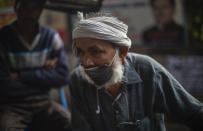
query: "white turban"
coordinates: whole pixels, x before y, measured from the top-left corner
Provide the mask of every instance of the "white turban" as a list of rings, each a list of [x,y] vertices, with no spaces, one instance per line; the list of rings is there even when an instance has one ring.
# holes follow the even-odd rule
[[[80,20],[77,25],[73,32],[72,36],[73,40],[77,38],[94,38],[109,41],[116,45],[121,46],[125,46],[130,47],[131,45],[131,40],[127,37],[128,26],[116,18],[112,17],[104,16],[100,16],[102,17],[95,17],[84,20]]]

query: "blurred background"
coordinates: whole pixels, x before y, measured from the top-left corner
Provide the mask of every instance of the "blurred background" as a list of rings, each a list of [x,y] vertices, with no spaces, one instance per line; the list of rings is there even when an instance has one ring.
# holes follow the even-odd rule
[[[156,0],[155,4],[150,4],[150,0],[103,0],[102,2],[100,11],[110,13],[117,17],[125,23],[129,25],[129,31],[128,35],[132,41],[132,46],[130,51],[143,54],[146,54],[154,58],[166,67],[183,86],[185,89],[198,99],[203,102],[203,15],[202,0],[175,0],[175,3],[170,14],[170,6],[163,2],[164,0]],[[73,55],[71,47],[72,45],[71,34],[73,29],[78,19],[76,13],[69,11],[62,11],[59,9],[45,9],[41,17],[40,22],[43,25],[51,27],[58,31],[63,40],[71,70],[76,66],[78,59]],[[16,17],[12,7],[15,0],[0,0],[0,27],[13,21]],[[187,127],[178,125],[167,120],[166,118],[167,131],[191,131]],[[169,15],[173,24],[168,27],[164,27],[161,22],[168,18],[169,20]],[[53,90],[51,93],[54,99],[59,100],[58,92]],[[68,85],[64,87],[67,97],[69,97]]]

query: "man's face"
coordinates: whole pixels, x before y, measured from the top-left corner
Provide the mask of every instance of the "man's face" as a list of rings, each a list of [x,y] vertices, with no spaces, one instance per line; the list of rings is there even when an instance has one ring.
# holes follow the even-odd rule
[[[158,24],[163,25],[167,24],[167,23],[171,22],[171,21],[173,18],[174,11],[174,7],[169,3],[169,0],[155,0],[153,4],[153,12],[155,20]]]
[[[88,81],[90,83],[94,85],[98,88],[109,88],[109,85],[113,85],[114,84],[119,83],[122,81],[123,73],[123,67],[121,57],[120,59],[118,49],[114,49],[111,43],[101,40],[94,39],[88,38],[78,38],[80,39],[76,39],[76,48],[82,65],[80,69],[82,77]],[[84,67],[88,67],[101,66],[105,64],[109,64],[108,65],[112,64],[113,75],[111,77],[107,82],[99,86],[95,84],[91,78],[85,73],[84,68]],[[105,77],[105,75],[100,76],[103,77]]]
[[[38,21],[42,11],[42,6],[37,4],[38,3],[34,1],[36,0],[20,0],[17,4],[16,8],[16,12],[18,19],[19,22],[23,24],[32,26],[33,25],[37,23],[38,23]]]
[[[112,43],[110,43],[106,41],[90,38],[80,38],[76,39],[76,47],[78,55],[80,59],[81,63],[84,67],[89,67],[98,66],[106,64],[110,64],[112,61],[113,57],[115,54],[115,50],[111,44]]]

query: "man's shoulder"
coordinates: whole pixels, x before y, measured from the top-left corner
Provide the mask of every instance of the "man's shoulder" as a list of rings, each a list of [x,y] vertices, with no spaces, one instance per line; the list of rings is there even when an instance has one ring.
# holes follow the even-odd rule
[[[13,36],[13,30],[10,25],[6,25],[2,27],[0,27],[0,43],[2,43],[2,44],[10,40],[11,40],[13,39],[9,39]]]
[[[47,43],[53,43],[51,41],[55,40],[53,39],[57,37],[54,36],[57,36],[58,32],[57,34],[57,31],[49,27],[45,26],[40,26],[39,28],[39,32],[41,37],[39,37],[43,40],[46,40]]]
[[[129,52],[126,58],[129,62],[137,63],[148,62],[154,61],[155,60],[151,57],[147,55],[141,54],[130,52]]]
[[[128,54],[126,58],[126,62],[130,64],[129,65],[136,67],[140,69],[149,69],[156,68],[159,64],[155,59],[147,55],[134,53],[128,53]]]
[[[143,34],[146,34],[150,32],[157,31],[158,29],[158,27],[154,25],[149,27],[148,26],[145,30],[144,28]]]
[[[46,26],[40,26],[40,29],[41,33],[47,33],[56,34],[58,32],[56,30],[50,27]]]

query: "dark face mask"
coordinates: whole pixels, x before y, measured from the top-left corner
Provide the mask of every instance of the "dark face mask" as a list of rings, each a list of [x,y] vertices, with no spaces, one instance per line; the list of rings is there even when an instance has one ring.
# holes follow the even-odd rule
[[[88,76],[94,81],[96,85],[100,86],[104,84],[112,77],[113,73],[112,67],[110,65],[104,64],[106,65],[92,67],[88,68],[85,68],[85,71]]]
[[[116,56],[117,51],[118,52],[117,48],[114,56],[110,64],[108,65],[109,64],[105,64],[101,66],[97,66],[84,68],[85,71],[88,76],[93,80],[95,84],[99,86],[103,85],[108,81],[110,80],[113,74],[113,70],[111,66],[113,63]]]

